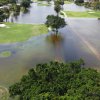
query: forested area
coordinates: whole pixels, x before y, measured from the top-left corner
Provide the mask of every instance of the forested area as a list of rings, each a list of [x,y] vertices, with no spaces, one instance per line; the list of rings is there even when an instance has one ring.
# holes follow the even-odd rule
[[[39,64],[35,67],[29,70],[28,75],[24,75],[20,81],[21,82],[16,83],[9,88],[10,96],[12,97],[19,96],[19,100],[100,100],[100,73],[93,69],[83,67],[84,63],[81,59],[80,61],[78,61],[67,63],[52,62],[43,64]]]

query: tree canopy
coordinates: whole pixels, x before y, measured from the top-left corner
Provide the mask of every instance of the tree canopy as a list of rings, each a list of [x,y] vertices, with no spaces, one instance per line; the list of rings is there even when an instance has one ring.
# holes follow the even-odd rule
[[[30,6],[31,1],[29,0],[22,0],[21,2],[21,6],[25,8],[31,7]]]
[[[100,73],[93,69],[88,68],[84,68],[82,65],[84,64],[82,60],[79,60],[81,61],[77,61],[68,63],[52,62],[43,64],[40,64],[36,65],[36,67],[29,70],[28,75],[24,75],[20,81],[21,82],[16,83],[9,88],[10,96],[12,97],[19,96],[19,100],[100,100]]]
[[[16,3],[18,1],[16,0],[0,0],[0,6],[10,3],[13,4],[11,3]]]
[[[0,9],[0,22],[4,22],[2,21],[6,18],[5,17],[3,9]]]
[[[55,12],[56,11],[58,17],[58,15],[61,9],[61,6],[58,4],[57,3],[54,7]]]
[[[58,29],[61,28],[63,28],[66,24],[65,20],[63,20],[65,19],[58,16],[50,15],[49,16],[48,14],[47,19],[46,23],[45,23],[47,27],[51,27],[52,29],[56,30],[56,35],[58,33]]]

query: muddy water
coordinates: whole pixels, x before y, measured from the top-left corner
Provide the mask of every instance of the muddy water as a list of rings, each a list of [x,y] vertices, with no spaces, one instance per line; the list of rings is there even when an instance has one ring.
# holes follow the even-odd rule
[[[26,73],[28,69],[34,66],[34,64],[46,62],[54,59],[54,52],[53,48],[51,44],[46,43],[45,38],[46,36],[44,35],[42,36],[34,37],[25,42],[21,43],[9,44],[4,45],[0,45],[0,49],[1,53],[3,51],[8,51],[8,50],[13,54],[9,57],[4,58],[0,58],[0,84],[7,85],[8,85],[13,82],[17,81],[22,75]]]
[[[91,67],[100,70],[100,30],[99,25],[100,27],[100,21],[99,21],[95,19],[88,20],[80,19],[66,19],[68,23],[68,25],[64,28],[59,30],[62,40],[56,42],[52,42],[47,40],[47,37],[51,35],[50,33],[46,34],[35,37],[33,37],[26,41],[21,43],[7,44],[1,44],[0,47],[0,52],[5,51],[9,51],[13,54],[9,57],[0,58],[0,85],[7,86],[17,81],[21,78],[23,74],[27,73],[28,69],[32,68],[35,64],[40,63],[49,62],[47,61],[55,60],[67,62],[80,59],[81,58],[83,58],[84,59],[86,63],[85,67]]]
[[[48,34],[40,35],[42,36],[33,37],[26,41],[21,43],[7,44],[0,44],[0,52],[7,51],[8,51],[12,53],[11,56],[7,57],[0,57],[0,85],[5,86],[7,87],[13,83],[17,82],[22,76],[22,75],[26,74],[28,70],[38,63],[42,63],[51,61],[52,60],[57,60],[66,62],[76,60],[82,58],[85,60],[86,64],[85,66],[87,67],[87,66],[95,68],[100,70],[100,30],[99,25],[100,27],[100,21],[99,21],[95,19],[67,19],[65,20],[69,23],[68,24],[65,28],[59,30],[62,40],[55,43],[46,40]],[[32,8],[31,6],[30,10],[31,11],[26,14],[21,13],[16,20],[15,18],[14,21],[14,22],[21,23],[31,23],[31,24],[35,23],[39,24],[40,23],[44,23],[48,14],[55,14],[55,13],[52,6],[38,6],[37,8],[37,4],[32,4]],[[79,10],[79,6],[78,8],[77,6],[75,10],[75,4],[74,7],[72,4],[66,8],[64,7],[65,11],[68,7],[73,11],[74,9],[75,11]],[[81,11],[88,10],[80,6],[80,8]]]

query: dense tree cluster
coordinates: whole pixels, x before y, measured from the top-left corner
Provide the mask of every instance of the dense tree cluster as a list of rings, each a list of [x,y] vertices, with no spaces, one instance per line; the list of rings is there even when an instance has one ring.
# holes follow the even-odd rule
[[[88,8],[90,8],[96,10],[100,10],[100,0],[97,0],[84,2],[84,0],[75,0],[75,3],[78,5],[82,5],[83,7],[83,5]]]
[[[30,7],[31,0],[22,0],[21,2],[21,6],[25,8],[25,9],[29,7]]]
[[[11,3],[16,3],[18,1],[16,0],[0,0],[0,6]]]
[[[100,10],[100,2],[98,1],[94,2],[85,2],[84,5],[85,7],[90,8],[97,10]]]
[[[4,13],[2,9],[0,9],[0,22],[2,22],[4,18]]]
[[[28,8],[30,7],[31,0],[20,0],[20,4],[18,4],[18,0],[0,0],[0,6],[2,6],[2,7],[0,8],[0,12],[1,14],[0,14],[0,22],[3,22],[5,20],[7,21],[8,18],[9,18],[10,15],[12,15],[13,17],[16,17],[17,15],[19,15],[20,11],[22,11],[24,12],[27,11]],[[3,6],[3,5],[6,5],[6,6]],[[23,8],[23,9],[22,9]],[[22,9],[22,10],[21,9]]]
[[[84,3],[84,0],[75,0],[76,5],[77,4],[82,3]]]
[[[58,32],[59,27],[60,28],[64,28],[62,27],[66,26],[66,23],[63,17],[62,19],[59,15],[59,14],[63,7],[64,1],[62,0],[54,0],[54,9],[57,14],[56,16],[54,15],[48,15],[46,19],[47,19],[46,23],[45,23],[47,27],[51,27],[52,28],[52,32],[53,30],[56,34],[57,36]],[[61,6],[62,4],[62,8]]]
[[[83,68],[83,66],[84,62],[82,60],[78,61],[69,63],[65,63],[53,62],[43,64],[39,64],[34,68],[29,70],[28,75],[23,76],[20,82],[16,83],[9,88],[10,96],[12,97],[19,96],[19,100],[100,100],[100,73],[95,70],[88,68]]]

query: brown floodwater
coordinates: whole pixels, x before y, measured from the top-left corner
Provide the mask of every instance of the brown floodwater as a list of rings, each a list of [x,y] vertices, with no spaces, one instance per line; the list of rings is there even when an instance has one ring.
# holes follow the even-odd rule
[[[60,34],[60,39],[56,39],[56,41],[54,37],[52,41],[48,40],[48,37],[52,37],[50,33],[34,37],[33,37],[26,41],[21,43],[5,44],[0,44],[0,53],[8,51],[11,52],[11,56],[7,57],[4,57],[0,56],[0,85],[3,86],[7,87],[12,84],[18,81],[22,76],[23,75],[27,73],[29,69],[35,66],[36,64],[41,63],[48,62],[54,60],[66,62],[77,60],[81,58],[83,58],[85,61],[85,67],[89,67],[94,68],[100,70],[100,21],[99,21],[96,19],[76,19],[66,18],[66,22],[69,24],[64,28],[59,30]],[[13,21],[17,23],[35,24],[44,23],[46,20],[46,16],[50,14],[55,14],[54,10],[53,9],[53,5],[51,6],[37,6],[37,4],[36,3],[32,3],[28,13],[25,13],[25,14],[21,12],[19,16],[13,17]],[[74,4],[67,4],[69,5],[64,5],[64,10],[73,11],[86,11],[90,9],[85,8],[82,6],[78,6]],[[10,16],[9,21],[11,21],[11,17]]]
[[[7,57],[0,57],[0,85],[5,86],[7,87],[13,83],[18,81],[22,76],[23,75],[27,73],[29,69],[33,67],[37,64],[39,63],[43,63],[48,62],[54,60],[66,62],[77,60],[81,58],[83,58],[85,61],[85,67],[89,67],[94,68],[100,70],[100,21],[99,21],[96,19],[66,19],[68,23],[68,25],[64,28],[59,30],[59,36],[61,37],[55,40],[55,37],[53,37],[53,40],[48,39],[48,37],[52,37],[51,33],[46,34],[30,38],[30,39],[26,41],[21,43],[5,44],[0,44],[0,52],[6,51],[10,51],[12,53],[11,56]]]

